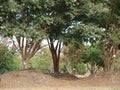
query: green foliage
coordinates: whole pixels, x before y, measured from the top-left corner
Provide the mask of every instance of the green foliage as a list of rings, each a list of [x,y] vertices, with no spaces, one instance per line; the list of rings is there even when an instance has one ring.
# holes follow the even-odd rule
[[[28,66],[29,69],[33,69],[32,61],[29,61]]]
[[[38,66],[38,70],[39,68],[42,72],[47,73],[52,73],[53,65],[52,66],[52,61],[50,60],[46,60],[48,61],[45,60],[43,61],[39,61]]]
[[[49,73],[52,72],[53,67],[51,55],[49,49],[50,48],[45,48],[43,49],[39,52],[30,60],[28,64],[28,68],[34,68],[39,69],[43,72],[45,73]]]
[[[37,67],[45,73],[49,73],[52,72],[53,67],[51,54],[49,50],[49,48],[44,48],[41,52],[40,56],[39,54],[39,58],[40,60],[38,62]]]
[[[85,64],[81,62],[82,63],[77,63],[76,68],[76,72],[80,74],[85,74],[86,72],[86,68]]]
[[[103,66],[103,55],[102,48],[95,47],[97,46],[95,45],[96,46],[91,46],[89,47],[84,51],[83,52],[81,55],[81,56],[85,61],[86,62],[91,62],[95,63],[99,66]]]
[[[79,44],[82,44],[83,40],[83,38],[94,37],[98,37],[99,40],[103,41],[103,37],[107,32],[108,37],[104,39],[109,40],[107,41],[112,40],[113,44],[118,44],[120,39],[120,38],[117,31],[120,31],[118,28],[120,27],[120,0],[1,0],[0,3],[0,34],[4,36],[10,36],[23,37],[33,39],[36,41],[40,41],[44,38],[50,38],[52,42],[56,40],[64,41],[68,41],[68,44],[72,42],[75,46],[75,48],[71,49],[70,54],[70,58],[69,59],[73,60],[75,57],[75,60],[80,60],[80,47],[77,51]],[[91,46],[86,50],[85,51],[82,56],[85,60],[87,62],[95,62],[97,65],[102,66],[102,52],[99,48]],[[75,26],[70,30],[66,31],[69,26],[72,26],[73,23],[77,23],[78,22],[82,23],[80,24]],[[32,61],[29,68],[33,68],[33,62]],[[101,32],[103,27],[106,31],[102,33]],[[107,29],[108,29],[111,28],[108,33]],[[45,59],[45,60],[49,60],[49,58],[46,59],[46,54]],[[74,55],[72,54],[76,54],[76,56]],[[111,26],[114,25],[114,27]],[[44,64],[43,67],[45,67]],[[48,62],[43,62],[46,63]]]
[[[53,73],[53,64],[51,54],[48,47],[43,49],[39,52],[29,61],[28,66],[29,69],[40,69],[42,72],[47,73]],[[65,69],[64,65],[65,67],[65,63],[64,62],[60,62],[59,69],[60,67],[60,72],[66,72]]]
[[[64,55],[63,60],[65,67],[66,65],[67,72],[71,73],[75,73],[84,74],[86,71],[85,65],[82,63],[83,59],[81,59],[81,52],[85,49],[83,45],[77,45],[73,44],[75,45],[70,44],[69,45],[65,47],[64,51]]]
[[[76,45],[69,44],[69,46],[66,46],[66,47],[64,51],[64,57],[65,55],[64,59],[68,61],[69,59],[70,62],[73,61],[71,62],[75,61],[76,62],[81,61],[80,54],[84,48],[84,47],[85,46],[81,45],[76,44],[78,45],[74,44]]]
[[[114,71],[120,71],[120,56],[116,61],[114,68]]]
[[[65,62],[60,62],[59,67],[60,72],[63,73],[68,73],[69,69],[68,71],[67,68],[65,64]]]
[[[12,51],[6,46],[2,44],[0,44],[0,73],[4,73],[8,71],[16,70],[17,68],[17,66],[15,62],[14,61],[14,55],[13,51]]]

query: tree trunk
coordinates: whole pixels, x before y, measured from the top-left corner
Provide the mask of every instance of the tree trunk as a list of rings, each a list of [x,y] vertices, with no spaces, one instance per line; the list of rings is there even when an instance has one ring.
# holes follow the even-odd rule
[[[105,57],[104,60],[104,70],[105,72],[109,71],[109,62],[107,57]]]
[[[26,59],[22,58],[22,66],[23,70],[28,69],[27,65],[28,63]]]
[[[95,62],[91,62],[91,70],[90,71],[91,75],[94,75],[95,73],[95,66],[96,66]]]
[[[62,45],[60,41],[57,41],[57,44],[55,44],[53,39],[52,38],[48,38],[50,39],[47,39],[50,51],[51,51],[51,53],[53,61],[53,69],[55,74],[59,74],[59,65],[60,53],[62,49],[61,46]]]
[[[106,51],[104,55],[104,71],[108,72],[109,71],[113,71],[114,69],[115,61],[117,50],[116,46],[114,45],[113,44],[110,48],[110,50]]]
[[[54,66],[54,73],[57,74],[59,73],[59,62],[60,61],[56,60],[56,64],[54,64],[53,68]]]
[[[44,47],[47,45],[41,46],[41,39],[37,41],[31,38],[23,37],[16,37],[16,38],[18,45],[15,44],[13,40],[13,44],[17,49],[18,47],[20,51],[19,52],[21,56],[22,62],[22,68],[24,69],[28,69],[27,64],[28,64],[28,60],[30,60],[37,52],[39,50],[43,47]]]
[[[53,65],[53,69],[55,74],[58,74],[59,72],[59,60],[56,55],[55,52],[50,52],[52,53]]]

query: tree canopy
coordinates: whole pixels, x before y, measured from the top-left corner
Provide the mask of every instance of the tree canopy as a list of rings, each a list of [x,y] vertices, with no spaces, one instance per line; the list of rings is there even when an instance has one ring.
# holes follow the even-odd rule
[[[50,51],[51,51],[53,62],[54,68],[54,72],[57,73],[59,72],[59,66],[60,54],[63,46],[71,43],[75,45],[83,44],[83,42],[88,42],[92,43],[98,41],[102,42],[103,51],[104,53],[104,57],[103,59],[105,68],[110,67],[106,70],[110,69],[111,65],[111,59],[116,52],[117,46],[119,44],[120,36],[119,38],[120,32],[119,28],[120,26],[120,5],[119,7],[120,1],[118,0],[1,0],[0,3],[0,33],[2,36],[15,37],[17,41],[21,56],[24,62],[25,61],[26,61],[33,57],[38,50],[42,48],[41,43],[42,39],[47,39]],[[54,43],[57,42],[57,44]]]

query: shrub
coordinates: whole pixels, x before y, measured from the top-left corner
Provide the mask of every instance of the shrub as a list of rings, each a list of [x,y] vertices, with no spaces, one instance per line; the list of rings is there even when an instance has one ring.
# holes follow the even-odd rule
[[[82,58],[87,62],[94,62],[98,65],[102,66],[102,60],[103,62],[102,57],[102,51],[98,48],[94,47],[90,47],[82,53]]]
[[[94,74],[99,71],[99,69],[103,68],[104,67],[103,60],[103,52],[101,48],[96,45],[97,46],[94,45],[87,48],[87,49],[82,52],[81,57],[84,61],[84,63],[88,64],[91,66],[87,68],[89,69],[87,70],[90,70],[90,73],[93,74]]]
[[[81,62],[82,63],[78,63],[76,66],[76,71],[80,74],[85,74],[86,72],[86,68],[85,64]]]
[[[120,71],[120,56],[116,61],[114,68],[114,71]]]
[[[51,73],[53,68],[52,66],[53,66],[51,61],[50,60],[46,60],[42,61],[42,60],[38,63],[38,67],[42,72],[47,73]]]
[[[28,63],[28,68],[30,69],[34,68],[39,69],[43,72],[46,73],[51,73],[53,69],[52,58],[51,59],[51,54],[49,50],[49,48],[45,48],[43,49],[34,56]]]
[[[8,48],[6,45],[0,44],[0,74],[7,72],[7,71],[11,71],[16,69],[16,67],[14,63],[14,59],[13,61],[14,57],[14,51],[9,49]]]
[[[14,57],[13,65],[15,68],[15,70],[19,70],[22,69],[22,62],[19,54],[16,54]]]

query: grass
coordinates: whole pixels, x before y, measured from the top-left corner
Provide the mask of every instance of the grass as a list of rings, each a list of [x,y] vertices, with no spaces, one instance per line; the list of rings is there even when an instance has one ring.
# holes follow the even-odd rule
[[[114,88],[111,90],[120,90],[120,87],[116,87],[118,88]]]

